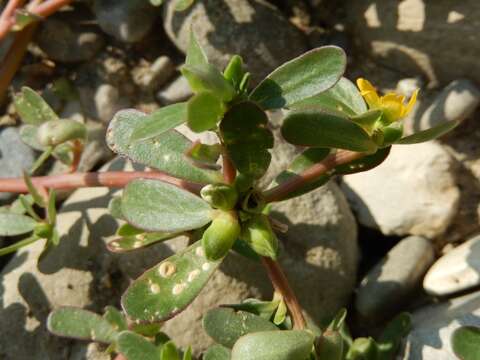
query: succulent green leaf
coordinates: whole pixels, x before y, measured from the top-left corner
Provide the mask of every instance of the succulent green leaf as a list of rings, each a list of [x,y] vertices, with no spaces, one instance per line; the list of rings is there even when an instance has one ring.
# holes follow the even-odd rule
[[[114,196],[114,198],[113,196],[109,202],[108,207],[108,208],[110,215],[114,217],[116,219],[124,220],[124,217],[122,213],[121,207],[121,203],[122,199],[121,196]],[[124,236],[123,234],[120,236]]]
[[[292,111],[286,117],[281,129],[282,136],[289,142],[296,145],[315,147],[328,147],[361,152],[371,152],[376,150],[377,146],[363,128],[347,118],[331,113],[325,112],[317,108],[306,108]]]
[[[185,64],[189,66],[204,66],[208,64],[208,59],[204,51],[198,41],[192,29],[190,32],[190,39],[188,48],[186,54]]]
[[[218,182],[222,179],[221,174],[217,171],[196,168],[183,154],[191,148],[192,144],[188,139],[173,129],[146,140],[140,140],[133,143],[130,141],[133,130],[142,123],[145,116],[145,114],[135,110],[125,110],[117,113],[111,122],[107,131],[107,142],[112,151],[128,157],[136,162],[141,163],[180,178],[200,183],[207,183]]]
[[[203,319],[203,327],[208,335],[216,342],[228,348],[232,348],[237,340],[242,336],[246,334],[262,331],[274,331],[278,329],[273,323],[257,315],[242,311],[236,311],[231,308],[220,307],[209,310],[205,315]]]
[[[221,99],[220,99],[213,93],[209,91],[201,92],[195,95],[188,101],[187,112],[187,121],[189,128],[193,131],[198,133],[209,130],[214,129],[219,121],[222,117],[225,111],[225,107]]]
[[[382,135],[383,138],[381,143],[379,145],[382,147],[390,146],[395,143],[402,138],[403,134],[403,123],[399,122],[395,122],[381,129]]]
[[[289,330],[285,331],[269,331],[252,333],[242,336],[235,344],[232,350],[232,355],[231,360],[306,360],[309,356],[313,348],[314,337],[310,332],[303,330]]]
[[[238,55],[234,55],[230,60],[229,64],[227,66],[224,71],[224,76],[227,80],[231,82],[235,89],[240,90],[240,85],[245,74],[245,71],[243,67],[243,62],[242,58]]]
[[[347,360],[376,360],[378,356],[378,348],[376,342],[371,338],[356,338],[353,342],[348,351],[345,358]]]
[[[346,175],[361,172],[370,170],[380,165],[388,156],[392,147],[385,147],[377,150],[374,154],[368,155],[359,159],[353,161],[349,163],[335,167],[334,174],[342,175]]]
[[[293,178],[298,177],[301,173],[315,164],[325,159],[330,153],[330,149],[326,148],[309,148],[295,158],[286,170],[282,171],[274,180],[271,187],[276,186],[291,180]],[[302,195],[323,185],[331,179],[331,175],[325,174],[313,181],[307,183],[301,188],[289,194],[287,198],[291,198]]]
[[[45,150],[45,146],[39,143],[37,135],[38,131],[38,126],[34,125],[26,124],[20,127],[20,136],[23,142],[34,149],[39,151],[43,151]]]
[[[441,124],[426,130],[420,131],[411,135],[405,137],[396,142],[396,144],[414,144],[424,142],[435,139],[447,133],[452,130],[459,125],[460,121],[448,121]]]
[[[362,128],[370,134],[372,134],[374,130],[374,128],[378,120],[382,117],[383,113],[381,110],[375,109],[374,110],[370,110],[360,114],[359,115],[351,116],[350,119],[351,120],[362,127]]]
[[[269,301],[262,301],[252,298],[254,299],[247,299],[243,302],[239,304],[229,304],[228,307],[238,311],[239,310],[257,315],[265,319],[269,320],[273,315],[276,311],[279,305],[280,300],[276,299]]]
[[[207,350],[203,355],[203,360],[230,360],[231,358],[231,350],[221,345],[216,344],[211,346],[207,349]]]
[[[187,9],[193,4],[194,0],[175,0],[175,10],[178,11],[183,11]]]
[[[133,235],[122,236],[109,241],[107,245],[108,250],[115,253],[122,253],[131,251],[147,247],[160,242],[168,240],[180,235],[180,233],[160,233],[156,232],[152,233],[146,233],[143,232]]]
[[[183,102],[163,107],[143,117],[141,123],[135,127],[131,135],[130,141],[132,142],[149,139],[160,135],[169,130],[183,123],[187,120],[187,103]]]
[[[480,328],[472,326],[462,326],[455,330],[451,338],[451,342],[453,350],[455,354],[459,359],[466,360],[475,360],[480,358]]]
[[[130,182],[125,188],[122,197],[121,207],[122,213],[127,221],[134,226],[148,231],[169,232],[177,232],[199,228],[205,225],[212,220],[212,210],[208,203],[199,197],[187,191],[170,184],[156,180],[144,179],[140,179]]]
[[[337,112],[342,112],[349,116],[353,116],[364,113],[368,110],[364,100],[356,86],[351,81],[344,77],[342,77],[333,87],[312,97],[300,101],[292,105],[293,107],[317,106],[328,111]]]
[[[275,313],[275,315],[273,319],[273,323],[278,326],[280,326],[285,320],[287,316],[287,307],[285,303],[282,298],[282,300],[280,300],[279,304]]]
[[[118,352],[125,356],[127,360],[161,360],[160,356],[160,352],[154,344],[142,336],[130,331],[122,331],[118,336],[116,344]]]
[[[411,322],[411,316],[407,313],[401,313],[388,323],[381,335],[378,341],[378,349],[382,356],[382,359],[389,359],[394,357],[400,345],[403,338],[408,335],[412,327]],[[480,353],[480,346],[479,348],[479,355]]]
[[[262,214],[254,216],[249,220],[243,224],[242,228],[241,239],[243,240],[258,254],[265,257],[269,257],[275,260],[278,254],[278,240],[272,229],[267,216]]]
[[[248,177],[259,178],[266,172],[271,160],[271,156],[268,150],[273,147],[274,140],[272,132],[267,128],[268,118],[266,114],[255,104],[247,101],[239,103],[231,107],[224,117],[220,125],[221,135],[225,145],[228,154],[238,171]]]
[[[113,327],[107,320],[96,314],[89,311],[78,308],[68,307],[62,307],[51,312],[47,320],[47,326],[49,331],[59,336],[90,340],[105,343],[110,343],[114,342],[118,334]]]
[[[24,210],[23,215],[25,212],[37,222],[41,222],[42,220],[36,213],[33,207],[34,201],[33,202],[33,197],[29,194],[25,196],[25,195],[21,194],[18,199]],[[12,212],[12,211],[13,210],[9,211]]]
[[[172,341],[170,341],[166,343],[161,347],[161,355],[160,360],[181,360],[177,349],[175,345]]]
[[[338,82],[345,70],[346,62],[346,56],[344,52],[341,48],[333,46],[325,46],[310,51],[282,65],[276,69],[263,80],[252,92],[250,96],[251,100],[256,102],[264,109],[273,109],[287,107],[298,102],[316,95],[325,91],[332,87]]]
[[[122,298],[122,306],[129,317],[140,322],[156,322],[163,321],[172,317],[181,311],[192,302],[199,293],[215,270],[220,265],[221,261],[208,261],[198,241],[183,251],[168,258],[146,272],[131,284]]]
[[[211,205],[212,207],[223,210],[232,210],[237,203],[238,199],[238,195],[237,190],[233,186],[226,184],[209,184],[201,189],[201,197]]]
[[[126,320],[124,316],[119,310],[112,306],[106,306],[104,315],[103,316],[104,319],[109,322],[112,327],[117,331],[123,331],[128,329],[128,325]]]
[[[189,346],[185,352],[183,354],[182,360],[193,360],[192,350],[190,346]]]
[[[24,215],[18,214],[8,213],[2,212],[0,215],[0,236],[13,236],[25,234],[33,231],[36,224],[36,221],[30,217]]]
[[[34,202],[32,197],[30,194],[24,195],[25,194],[20,194],[18,198],[12,202],[12,204],[8,207],[3,207],[1,208],[6,209],[6,212],[8,212],[16,214],[25,214],[28,210],[30,207],[33,210],[32,206]]]
[[[58,116],[42,98],[41,96],[29,87],[22,87],[21,92],[14,97],[14,104],[17,112],[24,123],[34,125],[39,125],[47,121],[54,120],[58,120]]]
[[[204,64],[200,66],[186,64],[180,70],[183,75],[188,81],[192,90],[196,93],[208,91],[212,92],[217,97],[226,102],[232,100],[235,95],[235,90],[231,84],[225,79],[220,71],[216,67],[211,64]]]
[[[40,145],[47,146],[55,146],[68,141],[77,139],[84,140],[87,133],[85,125],[77,121],[65,119],[59,120],[58,119],[44,122],[38,127],[37,138]]]
[[[221,154],[222,150],[222,146],[219,144],[214,144],[210,145],[206,144],[203,144],[199,142],[195,142],[185,155],[197,166],[202,167],[207,167],[214,168],[218,167],[217,162]]]
[[[344,356],[344,341],[340,333],[337,331],[326,330],[316,342],[316,352],[319,359],[324,360],[343,360]]]
[[[161,323],[135,323],[131,325],[131,330],[138,334],[140,334],[147,337],[155,337],[155,343],[158,348],[158,343],[160,339],[167,340],[162,342],[162,344],[168,341],[169,340],[166,334],[160,332],[161,327]]]

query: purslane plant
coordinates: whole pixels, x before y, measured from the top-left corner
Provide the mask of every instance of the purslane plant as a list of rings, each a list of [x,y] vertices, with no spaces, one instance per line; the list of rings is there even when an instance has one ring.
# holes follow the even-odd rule
[[[275,230],[283,227],[269,216],[269,203],[281,201],[307,193],[325,184],[335,175],[345,175],[368,170],[382,164],[394,144],[411,144],[431,140],[454,128],[458,123],[453,121],[404,137],[401,120],[413,108],[418,92],[406,103],[404,97],[391,93],[380,97],[368,81],[359,78],[356,86],[344,77],[346,57],[342,49],[331,45],[314,49],[280,66],[251,90],[249,86],[250,76],[239,56],[234,56],[222,73],[212,65],[192,34],[185,63],[181,71],[195,93],[188,101],[164,107],[148,115],[132,109],[118,112],[108,127],[106,138],[109,147],[118,154],[153,169],[152,171],[65,174],[55,177],[32,177],[29,187],[17,179],[0,179],[0,190],[21,192],[33,189],[70,189],[85,186],[123,187],[122,195],[111,200],[110,209],[113,216],[126,222],[118,230],[117,237],[108,244],[109,250],[116,252],[131,251],[182,235],[189,236],[190,246],[147,271],[131,284],[121,299],[123,314],[111,309],[102,317],[77,309],[62,308],[54,311],[48,320],[49,328],[56,334],[93,340],[110,344],[110,349],[129,359],[180,359],[180,354],[172,343],[159,332],[159,324],[175,316],[192,302],[231,250],[264,264],[276,293],[272,301],[252,300],[209,311],[204,318],[205,331],[218,343],[204,354],[203,359],[264,360],[349,359],[390,359],[409,325],[407,316],[399,315],[378,341],[368,338],[352,340],[345,329],[342,311],[327,329],[321,330],[307,320],[277,260],[279,248]],[[269,127],[268,111],[283,109],[285,113],[281,128],[282,137],[290,143],[305,148],[265,189],[257,185],[269,167],[275,139]],[[217,135],[217,144],[193,143],[174,128],[184,123],[196,133],[210,131]],[[182,359],[191,359],[191,353],[187,350]]]

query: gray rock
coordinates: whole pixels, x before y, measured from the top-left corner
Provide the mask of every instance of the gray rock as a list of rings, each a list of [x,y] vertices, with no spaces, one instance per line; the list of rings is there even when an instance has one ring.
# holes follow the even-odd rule
[[[480,91],[475,84],[468,80],[460,79],[452,82],[437,95],[433,99],[427,108],[416,112],[413,117],[407,120],[405,126],[412,132],[427,129],[447,121],[462,121],[471,116],[480,103]]]
[[[342,186],[355,212],[360,223],[369,227],[381,230],[384,235],[418,235],[433,239],[443,234],[456,214],[458,209],[460,193],[455,181],[455,162],[445,149],[436,142],[427,142],[419,144],[404,146],[394,146],[385,162],[373,170],[344,177]]]
[[[193,94],[188,82],[183,76],[179,76],[167,86],[159,91],[156,96],[157,100],[162,104],[166,105],[186,100],[188,98]]]
[[[476,236],[459,246],[455,248],[439,259],[435,263],[430,269],[425,277],[423,284],[424,289],[430,294],[440,296],[450,295],[457,292],[472,288],[480,284],[480,236]]]
[[[391,249],[383,260],[372,269],[368,273],[361,282],[356,296],[355,307],[359,314],[365,319],[374,322],[380,320],[387,319],[399,311],[407,304],[411,297],[420,286],[424,275],[435,259],[434,249],[430,241],[421,237],[415,236],[411,236],[400,241],[396,246]]]
[[[19,177],[23,176],[23,171],[31,168],[35,160],[36,153],[21,140],[17,129],[13,127],[7,127],[0,131],[0,178]],[[4,202],[14,197],[14,194],[6,193],[0,193],[0,202]]]
[[[467,77],[475,81],[480,81],[480,64],[477,59],[480,48],[479,43],[474,35],[480,31],[480,24],[477,20],[480,15],[480,9],[476,0],[467,0],[453,8],[446,3],[417,0],[404,1],[400,3],[392,1],[350,0],[346,5],[350,26],[350,32],[355,35],[355,39],[358,49],[364,53],[370,54],[378,61],[405,73],[425,76],[432,83],[439,82],[445,84],[458,78]]]
[[[175,2],[169,2],[165,4],[164,26],[168,35],[178,48],[185,52],[189,43],[190,29],[194,31],[200,43],[204,48],[211,62],[220,67],[224,67],[232,55],[237,54],[243,57],[248,69],[252,74],[252,79],[255,83],[281,64],[301,54],[307,49],[306,40],[301,32],[297,29],[272,5],[262,0],[249,1],[245,0],[197,0],[189,10],[181,12],[175,12]]]
[[[153,7],[149,1],[113,0],[95,0],[93,9],[98,21],[99,26],[108,34],[113,36],[122,41],[129,42],[135,42],[141,40],[150,30],[158,14],[157,8]]]
[[[149,91],[158,89],[159,87],[163,85],[171,78],[175,71],[175,66],[171,60],[168,56],[160,56],[150,65],[136,67],[132,72],[134,82],[143,90]]]
[[[403,350],[403,354],[398,356],[397,360],[455,360],[458,358],[453,354],[450,342],[450,338],[454,330],[461,326],[465,325],[480,326],[480,291],[472,294],[468,295],[435,305],[428,306],[418,311],[413,314],[413,329],[407,338]]]
[[[49,21],[44,22],[37,36],[36,40],[38,45],[47,55],[52,60],[66,63],[86,61],[94,57],[101,49],[104,45],[104,38],[100,33],[91,27],[81,26],[77,24],[56,19],[49,19]]]

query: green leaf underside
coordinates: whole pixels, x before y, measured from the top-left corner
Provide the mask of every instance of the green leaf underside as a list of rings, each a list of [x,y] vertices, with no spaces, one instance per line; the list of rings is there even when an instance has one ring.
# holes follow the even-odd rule
[[[188,102],[187,111],[187,122],[190,129],[197,133],[209,130],[215,128],[217,123],[221,118],[224,112],[224,106],[222,100],[217,97],[211,92],[202,92],[193,96]]]
[[[356,86],[351,81],[346,78],[342,77],[334,86],[326,91],[309,98],[300,101],[292,105],[292,107],[303,107],[307,105],[311,105],[318,106],[326,110],[336,111],[340,111],[350,116],[360,115],[368,110],[364,100]]]
[[[110,199],[108,206],[108,208],[110,215],[116,219],[124,220],[124,217],[122,213],[121,206],[121,196],[115,196]],[[123,236],[125,235],[120,235]]]
[[[311,352],[313,345],[314,338],[311,333],[303,330],[290,330],[286,331],[274,331],[260,332],[248,334],[240,338],[235,344],[232,350],[232,355],[231,360],[297,360],[306,360]]]
[[[34,228],[36,224],[36,221],[30,217],[24,215],[11,213],[0,213],[0,236],[13,236],[25,234],[31,232]]]
[[[158,348],[151,342],[142,336],[130,331],[122,331],[118,336],[116,344],[118,351],[128,359],[126,360],[160,360],[160,352]]]
[[[191,66],[203,66],[208,64],[208,59],[206,55],[195,36],[194,32],[191,29],[190,34],[190,39],[186,55],[185,64]]]
[[[117,333],[113,326],[105,319],[98,315],[89,311],[78,308],[68,307],[63,307],[54,310],[48,317],[47,324],[49,331],[59,336],[90,340],[105,343],[111,343],[115,341]]]
[[[211,346],[207,349],[207,350],[203,355],[203,360],[230,360],[231,356],[231,350],[221,345],[216,344]]]
[[[135,110],[124,110],[117,113],[111,122],[107,131],[107,142],[112,151],[129,158],[134,161],[154,168],[180,178],[200,183],[208,183],[219,182],[222,178],[219,172],[215,171],[197,168],[183,155],[191,146],[191,142],[184,136],[172,129],[160,135],[146,140],[138,141],[131,143],[130,139],[135,127],[142,123],[145,114]]]
[[[236,311],[231,308],[218,308],[207,311],[203,319],[203,327],[208,335],[216,342],[228,348],[232,348],[237,340],[242,336],[248,333],[263,331],[274,331],[278,329],[273,323],[257,315],[242,311]]]
[[[179,232],[199,228],[211,221],[211,209],[208,203],[199,197],[187,191],[170,184],[155,180],[143,179],[139,179],[131,182],[126,186],[123,193],[121,205],[122,213],[128,222],[138,228],[150,231],[167,232]]]
[[[183,102],[167,106],[155,111],[152,113],[143,117],[141,122],[133,131],[130,140],[132,142],[140,140],[145,140],[160,135],[169,130],[183,123],[187,120],[187,103]]]
[[[159,242],[165,241],[173,238],[179,235],[179,233],[141,233],[136,235],[126,236],[120,237],[110,241],[106,244],[109,251],[117,253],[122,253],[132,251],[150,246]]]
[[[335,167],[335,174],[342,175],[346,175],[366,171],[370,170],[380,165],[388,156],[392,147],[387,147],[379,149],[372,155],[368,155],[364,157],[346,164]]]
[[[220,265],[221,261],[208,261],[205,257],[199,241],[198,241],[181,252],[176,254],[163,261],[143,274],[143,275],[133,282],[122,297],[122,306],[129,317],[140,322],[157,322],[167,320],[180,312],[194,300],[215,270]]]
[[[454,331],[452,335],[451,340],[452,348],[455,354],[459,359],[466,360],[476,360],[480,358],[480,328],[472,326],[462,326]]]
[[[250,96],[251,100],[256,102],[264,109],[271,109],[287,107],[304,99],[309,98],[330,88],[335,85],[345,71],[346,61],[346,55],[342,49],[334,46],[324,46],[310,51],[282,65],[265,78],[252,92]]]
[[[335,114],[325,112],[321,110],[313,108],[293,110],[286,117],[281,129],[282,135],[287,141],[295,145],[315,147],[329,147],[361,152],[368,152],[376,150],[376,146],[369,136],[360,126],[348,119]]]
[[[414,144],[428,141],[439,137],[445,134],[453,129],[461,123],[457,121],[448,121],[436,126],[426,130],[420,131],[414,134],[405,137],[396,142],[396,144]]]
[[[20,93],[14,97],[14,102],[16,110],[24,123],[35,125],[39,125],[50,120],[58,120],[58,116],[42,98],[41,96],[31,89],[27,87],[23,87],[21,93]]]
[[[231,107],[224,117],[220,125],[220,130],[228,153],[232,161],[239,172],[247,176],[258,178],[264,174],[270,163],[271,159],[271,155],[268,150],[273,147],[274,140],[272,132],[267,128],[268,118],[266,114],[255,104],[251,102],[242,102]]]

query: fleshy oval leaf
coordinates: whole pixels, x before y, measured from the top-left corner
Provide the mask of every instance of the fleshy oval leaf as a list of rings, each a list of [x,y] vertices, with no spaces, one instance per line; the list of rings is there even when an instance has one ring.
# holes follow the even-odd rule
[[[404,137],[396,142],[396,144],[414,144],[424,142],[435,139],[447,133],[459,125],[460,122],[455,120],[456,121],[449,121],[438,125],[426,130],[420,131],[411,135]]]
[[[95,313],[80,308],[68,307],[62,307],[51,312],[47,320],[47,326],[49,331],[59,336],[88,340],[105,343],[111,343],[115,341],[118,334],[110,322]]]
[[[26,215],[10,213],[2,212],[0,215],[0,236],[13,236],[25,234],[30,232],[34,230],[36,223],[34,219]]]
[[[220,264],[222,260],[214,261],[207,261],[199,241],[182,251],[168,258],[146,272],[131,284],[122,298],[122,306],[129,317],[138,322],[159,322],[169,319],[181,311],[193,301],[205,285],[212,274]]]
[[[24,123],[34,125],[39,125],[47,121],[54,120],[58,120],[58,116],[51,108],[41,96],[29,87],[22,87],[21,92],[14,96],[14,104],[17,112]]]
[[[260,359],[265,360],[304,360],[308,358],[313,348],[314,335],[306,330],[287,330],[285,331],[270,331],[253,333],[242,336],[235,344],[232,350],[232,355],[231,360],[256,360]]]
[[[451,337],[452,348],[455,354],[459,359],[466,360],[475,360],[480,358],[480,328],[472,326],[462,326],[454,331]]]
[[[129,331],[122,331],[118,336],[116,344],[118,352],[125,356],[127,360],[160,360],[160,351],[153,343],[149,341],[144,337],[133,332]]]
[[[249,333],[264,331],[272,331],[279,330],[273,323],[257,315],[242,311],[236,311],[231,308],[221,308],[210,309],[205,315],[203,319],[203,327],[207,334],[216,342],[228,348],[232,348],[237,340],[242,336]]]
[[[231,350],[221,345],[216,344],[211,346],[207,349],[207,350],[203,355],[203,360],[230,360],[231,358]]]
[[[285,140],[295,145],[314,147],[318,147],[335,148],[361,152],[372,152],[376,150],[377,146],[363,128],[347,118],[336,114],[326,112],[316,108],[306,108],[293,111],[286,116],[281,131]]]
[[[173,129],[167,131],[159,135],[145,140],[131,141],[131,136],[135,128],[141,125],[146,115],[136,110],[131,109],[118,112],[110,123],[107,132],[107,143],[112,151],[120,155],[126,156],[134,161],[154,168],[180,178],[200,183],[206,183],[219,182],[222,178],[219,172],[205,169],[201,169],[193,165],[184,155],[186,151],[191,148],[192,144],[187,138]]]
[[[250,99],[256,102],[264,109],[273,109],[287,107],[304,99],[309,98],[322,92],[334,86],[344,73],[346,64],[346,56],[344,52],[341,48],[334,46],[326,46],[309,51],[298,57],[280,66],[271,73],[254,89],[250,95]]]
[[[178,232],[200,228],[211,221],[212,210],[209,204],[199,197],[187,191],[170,184],[155,180],[145,179],[139,179],[131,182],[126,186],[123,192],[121,204],[121,211],[126,220],[131,224],[138,228],[150,231],[167,232]]]

